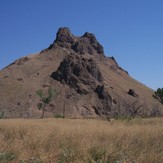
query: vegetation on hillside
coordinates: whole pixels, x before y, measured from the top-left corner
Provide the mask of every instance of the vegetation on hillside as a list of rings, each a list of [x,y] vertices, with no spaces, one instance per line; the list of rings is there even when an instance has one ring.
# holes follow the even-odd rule
[[[56,90],[54,90],[50,87],[48,90],[48,93],[45,93],[41,90],[36,91],[37,94],[40,98],[41,103],[38,103],[38,109],[41,109],[42,111],[41,119],[42,118],[43,120],[44,116],[44,115],[46,107],[52,100],[57,94]]]
[[[153,97],[157,99],[163,104],[163,88],[158,88],[156,92],[154,93]]]

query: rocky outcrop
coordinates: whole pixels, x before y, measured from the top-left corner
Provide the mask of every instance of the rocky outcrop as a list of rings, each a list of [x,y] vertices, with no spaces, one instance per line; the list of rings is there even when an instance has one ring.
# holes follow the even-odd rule
[[[68,85],[71,89],[75,90],[77,94],[84,95],[88,95],[88,94],[92,95],[96,97],[96,101],[92,106],[94,109],[96,114],[100,116],[106,115],[111,111],[112,103],[112,99],[111,97],[105,89],[103,83],[103,78],[99,68],[96,62],[93,58],[87,58],[81,55],[77,54],[69,54],[60,64],[60,65],[57,70],[51,74],[51,77],[55,80],[59,81],[60,83]],[[84,106],[87,107],[89,106]]]
[[[95,53],[104,55],[104,53],[102,45],[98,44],[100,43],[98,42],[93,34],[86,32],[83,36],[77,39],[77,40],[71,47],[74,51],[80,54],[84,54],[87,53],[93,55]]]
[[[49,46],[49,49],[51,49],[56,46],[60,46],[66,48],[75,52],[79,54],[92,54],[90,55],[96,54],[96,53],[101,55],[104,56],[104,51],[102,46],[97,40],[93,34],[86,32],[83,36],[79,37],[74,36],[70,31],[68,28],[60,28],[57,33],[56,38],[54,42],[54,43]]]
[[[56,44],[62,47],[69,48],[75,41],[75,36],[73,36],[73,35],[69,29],[67,28],[59,28],[59,29],[56,35],[56,39],[53,44],[54,46]]]
[[[129,89],[128,94],[134,97],[138,97],[138,95],[133,89]]]
[[[74,54],[69,54],[60,64],[60,66],[59,66],[57,71],[52,73],[51,77],[56,80],[61,82],[62,84],[66,84],[68,85],[79,93],[82,94],[86,94],[91,92],[96,89],[97,85],[101,85],[99,84],[103,83],[103,78],[98,66],[94,59],[90,58],[86,58],[80,55]]]
[[[101,108],[96,109],[96,113],[99,115],[103,116],[103,115],[107,116],[109,113],[110,111],[111,113],[112,104],[112,100],[113,102],[111,95],[109,95],[109,93],[105,90],[104,85],[99,85],[95,90],[96,94],[97,92],[98,98],[99,98],[102,105]]]

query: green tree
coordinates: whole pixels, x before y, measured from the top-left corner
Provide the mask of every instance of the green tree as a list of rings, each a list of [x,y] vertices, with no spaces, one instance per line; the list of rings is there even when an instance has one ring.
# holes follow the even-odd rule
[[[40,98],[41,103],[38,104],[38,109],[41,109],[42,111],[41,119],[42,118],[43,120],[45,111],[47,105],[51,102],[54,97],[56,97],[57,93],[57,91],[51,88],[51,87],[49,88],[47,93],[45,93],[41,90],[36,91],[36,93]]]
[[[157,99],[163,104],[163,88],[158,88],[156,92],[154,93],[153,97]]]

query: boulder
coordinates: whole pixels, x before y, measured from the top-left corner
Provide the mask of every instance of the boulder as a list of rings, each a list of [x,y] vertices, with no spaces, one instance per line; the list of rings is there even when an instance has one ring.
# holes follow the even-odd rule
[[[134,97],[138,97],[138,95],[133,89],[129,89],[128,94]]]

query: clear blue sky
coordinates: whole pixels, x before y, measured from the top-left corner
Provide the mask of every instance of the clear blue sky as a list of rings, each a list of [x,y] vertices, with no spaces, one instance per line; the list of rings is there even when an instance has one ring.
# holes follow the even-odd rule
[[[16,59],[23,56],[33,53],[38,52],[47,47],[52,43],[55,38],[56,33],[59,27],[69,27],[74,35],[82,35],[87,31],[95,34],[100,43],[103,45],[106,55],[115,57],[120,66],[127,70],[131,76],[148,86],[154,89],[159,87],[163,87],[163,28],[163,0],[0,0],[0,69],[1,69]]]

